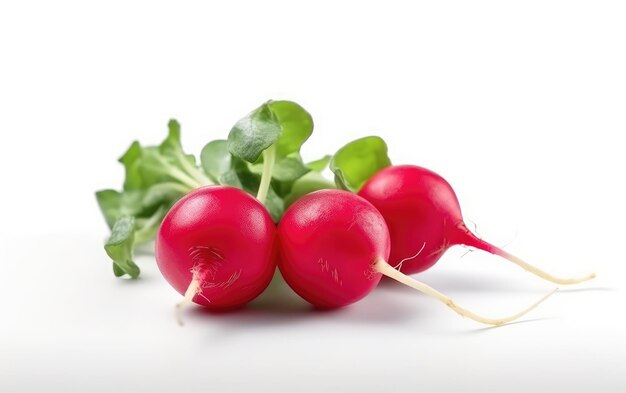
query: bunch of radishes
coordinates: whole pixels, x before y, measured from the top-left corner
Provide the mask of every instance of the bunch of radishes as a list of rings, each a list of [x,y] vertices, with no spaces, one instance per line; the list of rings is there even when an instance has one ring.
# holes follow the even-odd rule
[[[336,308],[354,303],[368,294],[385,275],[440,300],[461,315],[487,324],[500,325],[520,317],[550,295],[514,316],[494,319],[479,316],[457,305],[447,296],[405,274],[416,273],[430,268],[451,245],[460,244],[477,248],[503,257],[544,279],[560,284],[573,284],[593,278],[594,274],[576,279],[557,278],[478,238],[464,224],[455,192],[444,179],[430,170],[412,165],[392,166],[383,139],[372,136],[350,142],[335,154],[310,163],[304,163],[298,151],[313,131],[313,121],[309,113],[296,103],[288,101],[268,101],[236,123],[225,140],[210,141],[202,150],[199,166],[194,157],[183,153],[180,141],[180,127],[176,121],[170,121],[168,138],[159,146],[143,148],[136,141],[120,159],[127,171],[123,191],[105,190],[97,192],[97,198],[112,233],[104,248],[112,259],[115,276],[139,277],[139,269],[132,259],[135,245],[155,239],[156,260],[164,277],[184,298],[178,307],[191,302],[213,309],[231,309],[243,306],[259,295],[268,285],[277,266],[290,287],[308,302],[319,308]],[[335,177],[335,183],[328,181],[321,174],[328,164]]]

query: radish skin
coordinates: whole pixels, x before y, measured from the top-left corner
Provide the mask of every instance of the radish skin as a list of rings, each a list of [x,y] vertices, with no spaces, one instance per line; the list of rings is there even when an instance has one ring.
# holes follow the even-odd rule
[[[561,285],[575,284],[595,278],[595,273],[575,278],[565,278],[554,276],[479,238],[469,230],[463,220],[457,196],[448,182],[433,171],[413,165],[389,166],[381,170],[368,180],[361,189],[358,194],[370,202],[381,212],[388,226],[391,238],[391,252],[389,262],[395,266],[408,255],[413,255],[425,243],[425,247],[419,255],[399,265],[404,273],[411,274],[423,271],[434,265],[449,247],[456,245],[467,245],[502,257],[543,279]]]
[[[269,284],[276,267],[276,228],[266,208],[255,198],[242,190],[226,186],[207,186],[193,191],[178,201],[165,216],[156,237],[155,254],[159,269],[170,285],[184,297],[176,307],[177,320],[181,321],[181,314],[184,306],[193,302],[213,310],[226,310],[241,307],[259,295]]]
[[[502,318],[485,318],[457,305],[452,299],[438,291],[400,272],[387,263],[390,250],[390,237],[384,218],[372,204],[355,194],[339,190],[321,190],[302,197],[289,208],[279,224],[278,231],[280,256],[278,266],[285,280],[294,291],[314,306],[325,309],[342,307],[356,302],[371,292],[385,275],[403,284],[418,290],[444,303],[458,314],[484,324],[499,326],[523,316],[547,298],[551,293],[521,312]]]

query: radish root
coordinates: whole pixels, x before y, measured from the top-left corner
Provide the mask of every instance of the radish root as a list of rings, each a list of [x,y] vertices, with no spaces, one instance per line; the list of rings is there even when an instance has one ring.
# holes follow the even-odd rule
[[[565,278],[557,277],[544,271],[505,251],[503,249],[489,243],[479,238],[475,235],[463,224],[458,227],[459,231],[459,236],[457,243],[483,250],[489,253],[500,256],[521,267],[527,271],[543,279],[559,285],[568,285],[575,284],[590,280],[596,277],[595,272],[578,278]]]
[[[452,299],[433,288],[406,275],[395,269],[382,258],[378,258],[374,264],[374,269],[382,274],[419,291],[440,301],[445,304],[458,314],[478,322],[489,325],[500,326],[509,322],[516,320],[535,308],[558,290],[557,288],[529,307],[516,314],[502,318],[487,318],[476,314],[456,304]]]
[[[588,274],[588,275],[577,278],[563,278],[554,276],[534,266],[529,264],[521,259],[504,251],[500,249],[496,249],[494,252],[495,254],[503,257],[513,263],[521,267],[527,271],[539,277],[551,282],[561,285],[568,285],[575,284],[590,280],[596,277],[595,273]]]
[[[401,271],[402,266],[405,261],[411,260],[415,258],[420,255],[420,254],[423,250],[425,248],[426,242],[424,242],[422,246],[418,252],[414,255],[413,256],[402,259],[398,264],[393,267],[399,271]]]
[[[176,317],[179,325],[182,326],[184,325],[182,315],[183,308],[187,305],[192,303],[193,299],[201,290],[200,281],[194,276],[185,293],[183,300],[179,302],[176,306]]]

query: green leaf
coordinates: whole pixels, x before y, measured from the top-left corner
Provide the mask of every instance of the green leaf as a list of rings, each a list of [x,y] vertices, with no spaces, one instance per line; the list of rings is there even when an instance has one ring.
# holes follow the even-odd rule
[[[203,185],[199,178],[196,178],[188,173],[189,171],[184,170],[180,162],[171,157],[162,154],[159,148],[153,147],[143,148],[142,157],[137,163],[137,170],[143,180],[142,189],[146,189],[157,183],[166,182],[176,182],[187,187],[188,192]]]
[[[278,223],[282,217],[285,211],[285,207],[283,199],[279,197],[272,187],[270,187],[265,201],[265,205],[272,218],[275,223]]]
[[[273,188],[270,186],[266,200],[265,205],[275,223],[278,222],[284,213],[284,204],[281,198],[276,193]],[[255,196],[260,183],[260,177],[252,173],[248,172],[248,173],[243,172],[238,174],[239,179],[244,190],[254,196]]]
[[[96,192],[96,198],[99,205],[101,211],[106,221],[109,228],[112,228],[119,215],[121,203],[121,193],[114,190],[107,189],[105,190],[101,190]]]
[[[105,250],[109,256],[113,261],[113,266],[114,274],[118,277],[126,274],[133,278],[139,277],[140,270],[133,260],[134,233],[135,219],[131,216],[123,216],[118,219],[113,226],[111,234],[105,245]]]
[[[158,146],[142,147],[138,142],[134,142],[119,160],[124,165],[126,172],[126,177],[123,190],[144,190],[160,182],[177,182],[186,186],[188,191],[209,183],[205,175],[196,167],[194,157],[184,153],[180,141],[180,125],[173,119],[168,124],[169,130],[167,138]]]
[[[369,178],[383,168],[392,164],[387,154],[387,146],[382,138],[375,136],[369,136],[352,141],[337,151],[330,162],[330,168],[335,175],[335,181],[338,187],[353,192],[357,192]]]
[[[143,180],[141,174],[138,169],[138,163],[142,155],[142,148],[138,141],[134,141],[123,155],[117,160],[124,165],[125,173],[124,190],[138,189],[142,189]]]
[[[281,198],[276,193],[273,188],[270,186],[266,200],[265,205],[274,221],[278,223],[284,212],[284,204]],[[248,171],[239,171],[237,175],[241,183],[242,189],[254,196],[255,196],[260,183],[260,176]]]
[[[276,152],[279,159],[288,155],[299,152],[301,147],[313,132],[313,120],[310,114],[298,104],[294,102],[284,100],[282,101],[270,101],[269,106],[277,119],[281,127],[281,132],[276,144]]]
[[[255,197],[260,183],[261,176],[251,171],[246,162],[236,157],[232,157],[232,169],[223,174],[219,180],[220,184],[227,185],[242,189]],[[284,212],[284,204],[282,198],[276,192],[271,184],[265,203],[265,205],[274,221],[278,223]]]
[[[220,185],[226,185],[234,187],[241,189],[243,189],[243,186],[235,169],[231,169],[220,176],[219,181],[218,179]]]
[[[169,203],[165,203],[152,213],[151,216],[144,218],[137,218],[135,221],[135,242],[138,244],[148,242],[154,239],[162,221],[172,205]]]
[[[294,182],[290,192],[284,199],[284,208],[286,209],[293,203],[301,197],[312,192],[323,189],[332,189],[336,188],[335,184],[331,181],[325,178],[317,172],[310,172]]]
[[[306,166],[313,171],[320,172],[322,172],[328,165],[332,157],[331,155],[325,155],[325,156],[317,160],[306,163]]]
[[[196,165],[196,161],[194,155],[186,155],[183,150],[181,140],[181,129],[180,125],[175,119],[171,119],[168,124],[168,137],[163,141],[159,147],[159,151],[173,167],[169,169],[170,177],[174,176],[180,179],[185,176],[189,178],[188,184],[195,183],[196,187],[210,183],[209,179],[200,171]]]
[[[279,219],[284,209],[281,196],[289,192],[293,182],[311,170],[302,161],[299,152],[301,146],[309,137],[313,130],[313,122],[310,114],[299,105],[290,101],[268,101],[242,119],[234,126],[229,135],[227,144],[229,152],[235,157],[251,164],[246,171],[233,165],[234,172],[222,173],[220,177],[220,182],[228,182],[233,185],[240,181],[243,188],[253,194],[256,190],[256,194],[263,201],[275,220]],[[251,179],[257,180],[264,172],[267,177],[271,172],[271,182],[264,180],[262,190],[251,188]],[[262,153],[271,146],[275,147],[267,151],[271,156],[272,166],[264,168]],[[280,195],[277,191],[273,186],[279,186]]]
[[[237,122],[230,132],[228,138],[228,149],[233,155],[249,162],[255,162],[259,157],[263,151],[276,142],[281,132],[281,127],[276,117],[267,103],[264,104]]]
[[[116,277],[120,277],[124,275],[126,273],[114,263],[113,266],[113,270],[114,274]]]
[[[225,140],[215,140],[205,145],[200,154],[200,158],[202,166],[206,174],[213,180],[217,182],[219,181],[220,177],[231,169],[232,165],[231,155],[228,149],[228,142]]]
[[[298,153],[297,155],[293,156],[289,156],[277,161],[274,167],[273,174],[273,178],[279,181],[294,181],[309,172],[310,170],[303,162]]]
[[[106,221],[112,232],[105,248],[114,263],[114,273],[118,276],[126,274],[136,278],[140,271],[132,260],[132,252],[135,244],[152,240],[163,218],[170,207],[187,192],[210,182],[201,170],[197,167],[193,156],[185,154],[182,148],[180,124],[175,119],[168,122],[168,135],[160,145],[144,147],[134,141],[119,160],[124,166],[126,175],[122,192],[111,190],[101,190],[96,193],[96,198]],[[133,226],[128,224],[132,220]]]
[[[274,165],[272,173],[272,178],[278,181],[285,182],[294,181],[309,172],[310,170],[303,162],[298,153],[296,153],[289,156],[278,160]],[[257,164],[253,165],[249,165],[251,172],[261,175],[263,170],[263,164]]]
[[[311,115],[298,104],[290,101],[269,101],[237,122],[230,132],[228,138],[228,149],[235,156],[251,163],[258,163],[262,152],[275,143],[277,147],[276,152],[278,160],[292,153],[299,152],[301,146],[309,137],[313,130],[313,123]]]
[[[159,149],[161,153],[174,155],[176,151],[182,151],[181,136],[181,129],[180,125],[177,120],[171,118],[168,124],[168,135],[164,141],[159,145]]]
[[[292,188],[295,181],[286,181],[288,182],[273,180],[272,179],[271,186],[278,196],[284,199],[291,191]]]
[[[112,228],[115,222],[120,216],[127,215],[139,215],[146,208],[142,203],[145,193],[140,190],[132,190],[121,192],[113,190],[102,190],[96,192],[96,198],[105,219],[109,227]]]
[[[125,166],[126,176],[124,186],[124,190],[144,190],[157,183],[164,181],[178,180],[182,171],[174,164],[171,158],[164,155],[161,151],[160,147],[142,147],[138,142],[134,142],[119,160]],[[193,184],[187,184],[194,179],[189,180],[188,174],[182,173],[183,180],[191,189]]]
[[[255,178],[260,180],[260,176],[256,176],[251,172],[247,162],[235,156],[231,156],[231,169],[220,176],[219,182],[224,185],[228,185],[245,190],[253,194],[256,191],[251,188],[259,186],[254,184],[251,179]],[[240,178],[241,175],[246,181],[245,187]]]
[[[142,189],[146,189],[155,184],[166,181],[171,181],[170,173],[173,169],[177,169],[168,157],[164,156],[158,147],[146,147],[148,148],[143,148],[141,157],[135,164],[137,172],[139,173],[142,179]]]
[[[181,138],[181,128],[179,122],[172,118],[168,123],[168,136],[159,146],[159,152],[164,156],[170,159],[173,164],[177,165],[191,176],[194,177],[198,174],[198,169],[196,166],[196,161],[194,156],[185,154],[182,147]]]
[[[143,194],[141,202],[143,208],[148,208],[163,204],[172,204],[183,196],[189,192],[188,188],[176,182],[162,182],[164,183],[159,183],[152,186]]]

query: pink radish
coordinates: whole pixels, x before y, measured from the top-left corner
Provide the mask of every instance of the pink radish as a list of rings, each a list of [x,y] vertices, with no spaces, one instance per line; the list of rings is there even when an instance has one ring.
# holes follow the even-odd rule
[[[520,266],[530,272],[546,280],[559,284],[573,284],[594,278],[595,273],[579,278],[562,278],[556,277],[533,266],[497,247],[475,236],[464,223],[457,198],[452,188],[447,181],[437,174],[427,169],[412,165],[388,166],[381,170],[366,182],[358,194],[373,204],[384,217],[389,229],[391,241],[391,250],[389,262],[398,269],[408,274],[421,272],[434,265],[447,249],[453,245],[464,245],[474,247],[502,257]]]
[[[275,226],[265,207],[256,199],[242,190],[226,186],[207,186],[193,191],[178,201],[165,216],[156,237],[156,257],[159,269],[166,279],[185,299],[177,307],[179,320],[181,306],[192,301],[214,310],[237,308],[244,305],[259,295],[268,285],[275,270],[275,252],[276,246]]]
[[[518,318],[535,307],[549,295],[525,310],[510,317],[493,319],[479,316],[459,306],[448,297],[434,289],[403,274],[386,263],[390,250],[389,233],[383,217],[373,205],[355,194],[338,190],[321,190],[302,197],[287,210],[279,224],[278,231],[280,247],[279,268],[285,280],[295,292],[312,304],[320,308],[333,308],[345,306],[360,300],[375,288],[383,274],[439,300],[461,315],[486,324],[500,325]]]

